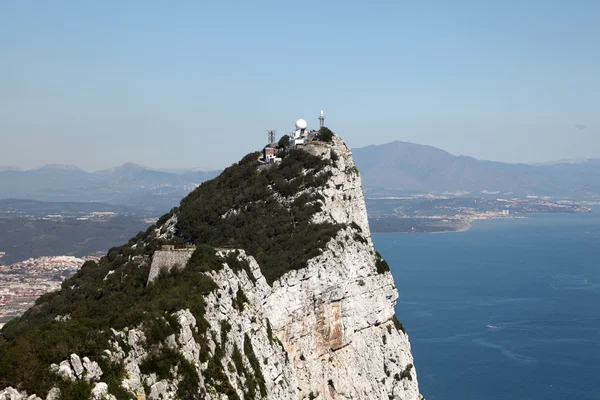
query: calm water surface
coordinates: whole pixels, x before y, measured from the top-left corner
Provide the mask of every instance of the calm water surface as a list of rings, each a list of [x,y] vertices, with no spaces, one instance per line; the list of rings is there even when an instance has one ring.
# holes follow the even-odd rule
[[[525,219],[484,221],[476,222],[470,231],[458,233],[401,235],[373,234],[375,245],[389,263],[400,293],[396,312],[410,335],[421,390],[427,400],[510,399],[600,400],[600,215],[541,215]]]

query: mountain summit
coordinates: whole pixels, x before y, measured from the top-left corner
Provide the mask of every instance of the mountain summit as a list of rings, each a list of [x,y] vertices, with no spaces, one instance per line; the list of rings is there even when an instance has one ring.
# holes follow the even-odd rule
[[[260,153],[251,153],[212,180],[202,184],[155,224],[123,246],[111,249],[99,263],[87,262],[74,277],[64,282],[60,291],[45,295],[20,318],[10,321],[0,334],[0,399],[50,398],[79,399],[258,399],[421,399],[408,338],[393,310],[398,294],[387,264],[373,248],[359,175],[348,148],[336,135],[328,142],[317,141],[279,152],[280,163],[259,164]]]

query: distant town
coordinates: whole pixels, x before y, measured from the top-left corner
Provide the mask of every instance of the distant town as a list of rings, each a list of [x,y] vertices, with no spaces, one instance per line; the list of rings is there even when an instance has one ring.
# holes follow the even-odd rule
[[[8,265],[0,265],[0,328],[10,319],[23,313],[30,308],[38,297],[48,292],[59,289],[62,282],[73,275],[83,264],[87,260],[96,260],[100,258],[96,256],[81,258],[69,256],[55,256],[34,258]],[[0,252],[0,257],[5,255],[5,252]]]
[[[533,196],[523,199],[514,198],[510,199],[497,198],[497,199],[469,197],[451,197],[428,194],[418,194],[409,196],[367,197],[366,201],[369,215],[369,220],[372,232],[379,233],[414,233],[464,231],[471,226],[472,221],[499,218],[525,218],[527,214],[554,213],[589,213],[593,210],[587,206],[589,202],[584,205],[568,200],[555,200]]]

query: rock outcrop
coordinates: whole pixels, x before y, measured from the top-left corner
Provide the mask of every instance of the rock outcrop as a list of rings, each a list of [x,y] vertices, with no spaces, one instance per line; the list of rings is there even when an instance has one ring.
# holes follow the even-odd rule
[[[324,245],[319,254],[309,259],[304,268],[290,270],[271,283],[266,279],[257,260],[244,249],[218,248],[217,255],[224,261],[220,268],[206,272],[214,282],[216,288],[206,295],[202,321],[189,309],[180,309],[169,316],[178,329],[157,345],[148,346],[147,333],[141,325],[111,331],[110,346],[104,351],[103,358],[123,366],[121,389],[139,399],[199,398],[203,399],[250,398],[291,399],[390,399],[413,400],[421,399],[408,336],[394,315],[394,307],[398,294],[391,275],[373,247],[360,180],[349,150],[339,137],[334,136],[332,144],[318,143],[307,146],[304,150],[329,161],[322,173],[329,177],[324,184],[306,192],[317,192],[321,201],[319,209],[312,217],[314,224],[329,223],[339,227],[335,236]],[[99,364],[73,353],[69,359],[48,367],[66,381],[86,381],[92,385],[90,399],[114,399]],[[167,376],[149,370],[148,364],[158,349],[181,359]],[[153,265],[168,269],[189,262],[190,252],[154,252]],[[157,235],[176,235],[177,212],[168,219],[162,232],[157,228]],[[27,394],[8,388],[0,392],[0,399],[25,399]],[[280,203],[287,204],[304,193],[299,191],[292,199],[276,196]],[[182,395],[184,387],[189,389],[191,380],[194,396]],[[244,264],[245,268],[234,267],[233,262]],[[200,324],[206,335],[201,337]]]

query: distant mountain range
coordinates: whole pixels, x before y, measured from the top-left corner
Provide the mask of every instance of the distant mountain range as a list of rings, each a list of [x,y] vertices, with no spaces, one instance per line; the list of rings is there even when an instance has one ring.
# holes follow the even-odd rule
[[[179,200],[201,183],[216,176],[220,171],[206,171],[188,170],[173,172],[159,171],[129,163],[118,167],[102,171],[86,172],[74,166],[54,164],[31,170],[22,170],[12,167],[0,167],[0,198],[16,198],[46,201],[75,202],[93,201],[127,205],[128,207],[161,213],[178,204]]]
[[[570,162],[549,163],[542,165],[514,164],[486,161],[464,156],[456,156],[434,147],[397,141],[389,143],[353,149],[354,160],[361,174],[364,188],[367,192],[388,193],[460,193],[474,195],[501,195],[524,196],[528,195],[585,198],[597,197],[600,193],[600,159],[580,160],[576,163]]]
[[[486,161],[464,156],[456,156],[434,147],[396,141],[390,143],[353,149],[354,159],[361,174],[364,188],[368,194],[451,193],[475,196],[525,196],[529,195],[565,197],[577,199],[600,197],[600,159],[576,160],[535,165],[506,163]],[[157,170],[130,163],[118,167],[94,172],[86,172],[74,166],[54,164],[31,170],[21,170],[15,167],[0,167],[0,199],[15,198],[57,202],[101,202],[124,205],[133,210],[141,210],[159,215],[178,205],[180,200],[199,184],[218,175],[220,171],[184,170]]]

